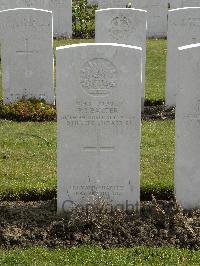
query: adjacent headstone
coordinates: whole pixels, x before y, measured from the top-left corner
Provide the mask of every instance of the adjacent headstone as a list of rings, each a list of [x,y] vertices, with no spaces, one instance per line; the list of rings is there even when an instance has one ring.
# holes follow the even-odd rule
[[[147,20],[146,22],[147,11],[143,10],[139,10],[130,8],[113,8],[109,9],[104,9],[96,11],[95,20],[95,39],[97,43],[118,43],[125,44],[142,47],[142,90],[141,94],[142,98],[142,110],[144,103],[144,97],[145,75],[146,51],[146,40]]]
[[[200,1],[198,0],[170,0],[170,8],[173,9],[181,8],[186,7],[199,7],[200,5]]]
[[[167,20],[168,4],[168,0],[134,0],[133,5],[132,7],[138,9],[147,10],[147,37],[159,38],[166,37],[167,33]]]
[[[182,6],[181,2],[183,1],[181,0],[171,0],[167,1],[169,2],[169,8],[171,9],[175,9],[183,7]]]
[[[71,0],[0,0],[0,10],[12,9],[21,8],[34,8],[48,10],[53,12],[53,16],[54,34],[55,37],[61,36],[70,37],[72,36],[72,4]]]
[[[44,99],[49,103],[54,103],[53,80],[53,43],[52,20],[52,12],[48,11],[27,8],[25,9],[14,9],[0,12],[0,25],[1,47],[2,72],[3,80],[3,97],[4,103],[10,103],[22,98],[33,98]]]
[[[200,43],[186,46],[179,48],[179,74],[176,104],[176,143],[175,178],[175,192],[177,200],[182,206],[182,207],[187,209],[200,208],[200,175],[199,177],[200,169],[200,104],[200,52]]]
[[[168,27],[167,58],[167,70],[166,85],[165,102],[167,106],[174,106],[176,103],[177,78],[178,66],[177,68],[178,47],[181,46],[193,43],[197,43],[200,42],[200,7],[188,7],[182,8],[169,11],[168,20]]]
[[[59,36],[72,37],[72,0],[48,0],[50,1],[49,4],[47,3],[44,8],[48,10],[52,10],[53,14],[54,28],[54,35],[55,37]],[[47,6],[50,5],[50,7]]]
[[[127,209],[134,208],[139,202],[140,195],[139,182],[140,148],[141,78],[141,48],[126,45],[116,44],[80,44],[57,48],[57,103],[58,125],[58,212],[62,213],[71,208],[73,204],[86,204],[90,197],[101,197],[114,207],[119,206],[123,209]]]

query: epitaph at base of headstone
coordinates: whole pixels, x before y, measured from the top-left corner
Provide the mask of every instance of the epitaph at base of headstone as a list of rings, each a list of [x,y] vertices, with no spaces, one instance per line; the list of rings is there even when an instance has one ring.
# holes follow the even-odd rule
[[[3,86],[3,99],[4,103],[9,103],[14,102],[22,98],[26,99],[31,98],[43,99],[48,103],[54,104],[53,73],[53,42],[52,19],[52,12],[43,10],[24,8],[26,9],[14,9],[0,12],[0,25],[1,47],[2,70]]]
[[[88,200],[92,197],[101,197],[106,200],[109,206],[115,207],[120,205],[122,209],[127,209],[138,207],[140,196],[139,172],[140,166],[140,138],[141,100],[141,48],[126,45],[116,44],[82,44],[57,48],[57,103],[58,127],[58,213],[62,213],[70,209],[75,204],[87,205]]]
[[[145,77],[146,55],[146,44],[147,22],[147,11],[129,8],[109,8],[107,9],[97,10],[95,16],[95,41],[98,43],[118,43],[131,45],[138,46],[142,48],[142,89],[141,94],[142,112],[144,108],[145,82]]]
[[[197,43],[200,42],[200,7],[186,7],[168,11],[168,19],[167,54],[167,61],[166,65],[167,65],[165,98],[165,102],[166,106],[170,107],[176,105],[176,99],[177,83],[178,79],[177,75],[178,71],[178,47],[186,45],[193,43]]]
[[[178,77],[178,86],[176,104],[176,138],[175,173],[175,192],[177,200],[185,209],[200,208],[200,135],[200,91],[199,87],[200,81],[200,43],[179,48],[178,67],[179,72]]]

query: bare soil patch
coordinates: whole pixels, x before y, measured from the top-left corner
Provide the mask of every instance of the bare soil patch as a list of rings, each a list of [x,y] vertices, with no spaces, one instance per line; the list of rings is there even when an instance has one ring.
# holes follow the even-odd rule
[[[175,119],[175,109],[174,107],[170,108],[167,108],[164,104],[161,104],[157,105],[150,105],[144,106],[144,112],[142,114],[142,119],[145,120],[171,120]]]
[[[57,216],[56,211],[56,200],[47,201],[25,202],[0,202],[0,248],[23,247],[42,245],[52,248],[57,247],[65,247],[76,246],[82,244],[88,244],[99,245],[105,248],[112,247],[130,247],[143,245],[150,246],[174,246],[195,249],[200,249],[200,210],[184,211],[179,207],[175,201],[158,201],[154,200],[146,202],[141,202],[141,207],[140,214],[131,212],[126,212],[118,210],[111,212],[107,210],[103,204],[95,204],[86,210],[81,207],[78,207],[64,217]]]

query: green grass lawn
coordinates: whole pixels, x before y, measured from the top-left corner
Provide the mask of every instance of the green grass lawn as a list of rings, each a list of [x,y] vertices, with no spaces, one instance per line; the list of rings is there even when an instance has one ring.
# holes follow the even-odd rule
[[[164,101],[165,96],[165,92],[166,70],[166,63],[167,45],[167,41],[165,40],[148,40],[147,43],[147,49],[146,68],[146,72],[145,93],[145,99],[151,101]]]
[[[147,266],[151,265],[156,266],[156,265],[163,266],[174,266],[179,265],[181,266],[196,265],[196,266],[200,264],[200,251],[191,251],[183,249],[167,248],[152,248],[140,247],[125,249],[104,249],[96,247],[83,247],[67,249],[50,250],[45,248],[36,248],[24,249],[19,249],[6,251],[0,250],[0,265],[24,265],[22,266],[31,265],[29,266],[35,265],[39,266],[52,265],[70,265],[68,266],[77,265],[96,265],[100,266],[109,265],[115,266],[136,265],[142,265]]]
[[[46,122],[42,123],[34,122],[25,122],[21,123],[10,121],[6,121],[0,120],[0,183],[0,198],[16,198],[18,195],[21,198],[26,198],[38,196],[44,198],[50,195],[56,195],[56,122]],[[141,191],[157,192],[168,189],[173,190],[174,146],[174,121],[153,121],[151,122],[143,121],[142,126],[141,159]]]

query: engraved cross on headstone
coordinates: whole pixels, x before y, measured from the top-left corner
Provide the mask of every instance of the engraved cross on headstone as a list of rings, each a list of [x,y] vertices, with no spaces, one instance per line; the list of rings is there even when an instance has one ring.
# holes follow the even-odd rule
[[[102,145],[101,141],[102,143],[101,137],[100,130],[97,129],[97,144],[93,146],[91,145],[83,147],[84,150],[87,151],[101,152],[105,151],[103,152],[108,151],[112,151],[114,150],[114,146],[108,146]]]
[[[29,50],[29,40],[27,37],[25,40],[25,49],[23,50],[19,50],[15,52],[26,56],[26,66],[25,73],[26,77],[30,77],[29,76],[31,73],[29,62],[29,57],[30,55],[35,53],[39,53],[39,51],[37,50]]]
[[[93,167],[92,173],[97,180],[101,180],[102,176],[102,163],[103,163],[101,159],[102,159],[101,156],[102,152],[113,152],[115,148],[114,146],[103,145],[102,143],[102,139],[101,128],[97,126],[96,129],[96,139],[97,137],[96,145],[92,145],[84,146],[83,149],[84,151],[89,152],[93,152],[96,154],[93,156],[93,160],[92,169]],[[95,191],[91,192],[94,193],[94,192]]]

